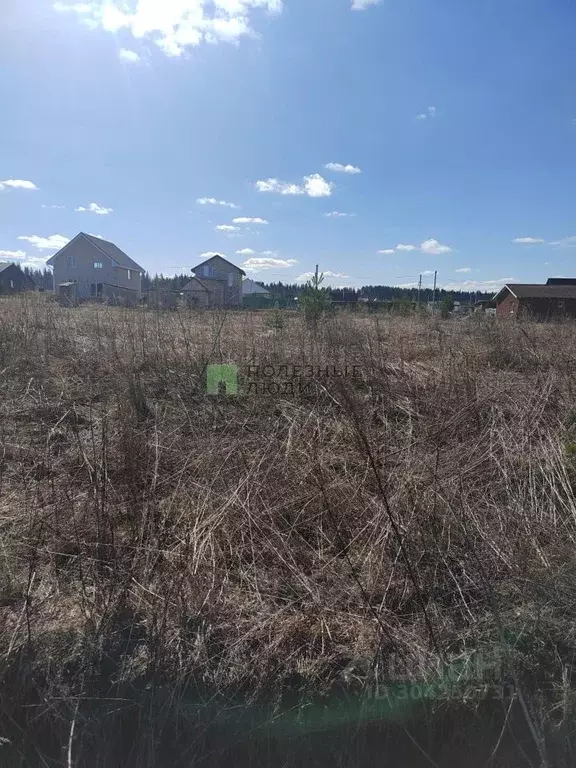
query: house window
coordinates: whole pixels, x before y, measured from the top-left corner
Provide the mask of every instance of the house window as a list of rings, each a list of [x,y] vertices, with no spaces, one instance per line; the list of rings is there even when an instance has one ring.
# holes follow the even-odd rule
[[[76,263],[75,256],[73,255],[68,255],[67,258],[67,264],[68,268],[74,268],[76,267]]]
[[[233,287],[234,281],[234,275],[233,273],[229,273],[228,276],[228,287]]]
[[[127,279],[130,280],[131,280],[131,271],[129,268],[127,271]]]
[[[12,280],[10,280],[10,288],[13,289],[14,289],[14,281]]]
[[[211,265],[205,265],[203,268],[203,276],[207,278],[212,277],[213,275],[213,269]]]
[[[103,267],[103,263],[101,262],[94,262],[93,264],[93,268],[96,269],[102,269]]]
[[[102,283],[98,283],[96,284],[91,284],[90,288],[90,292],[91,296],[95,297],[99,297],[102,296]]]

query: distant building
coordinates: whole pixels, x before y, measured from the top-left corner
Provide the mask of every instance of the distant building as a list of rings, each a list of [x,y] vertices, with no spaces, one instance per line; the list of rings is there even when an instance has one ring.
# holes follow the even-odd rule
[[[261,285],[257,283],[249,278],[245,278],[242,282],[242,295],[244,296],[257,295],[265,297],[271,297],[271,293]]]
[[[34,290],[36,286],[33,280],[16,264],[4,262],[0,262],[0,294],[9,294]]]
[[[546,320],[567,317],[576,317],[576,279],[570,278],[550,278],[546,285],[538,284],[505,284],[494,298],[496,305],[496,314],[498,318],[508,318],[529,317],[540,320]]]
[[[54,293],[64,303],[74,304],[78,301],[93,298],[103,299],[113,303],[136,305],[140,301],[142,268],[114,244],[94,236],[81,232],[47,261],[47,265],[53,268]]]
[[[207,306],[222,306],[226,307],[241,306],[242,302],[242,278],[245,277],[245,272],[220,255],[215,255],[202,262],[192,269],[195,279],[199,281],[200,286],[195,286],[194,291],[199,295],[202,286],[208,293]]]

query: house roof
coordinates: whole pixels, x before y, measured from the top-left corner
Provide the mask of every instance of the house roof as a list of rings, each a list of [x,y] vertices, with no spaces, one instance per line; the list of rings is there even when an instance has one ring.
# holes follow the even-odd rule
[[[63,251],[69,247],[73,242],[79,238],[83,238],[87,240],[107,256],[119,266],[128,269],[140,272],[144,271],[142,267],[138,264],[113,243],[83,232],[81,232],[71,240],[60,250],[47,260],[47,265],[53,266],[55,258]]]
[[[192,290],[191,284],[195,283],[198,284],[201,288],[207,292],[209,292],[209,288],[197,277],[192,277],[190,281],[186,283],[182,290],[187,291]]]
[[[505,291],[509,291],[514,297],[519,299],[528,298],[562,299],[576,299],[576,285],[553,285],[531,284],[518,284],[508,283],[493,297],[495,301],[502,300],[505,294]]]
[[[257,283],[249,278],[245,278],[242,283],[242,291],[244,295],[260,294],[263,295],[270,295],[270,292],[261,285],[262,284]]]
[[[568,278],[555,277],[551,278],[548,278],[547,283],[548,286],[555,285],[576,285],[576,278]]]
[[[0,273],[7,269],[9,267],[15,267],[18,271],[22,273],[27,280],[32,284],[35,285],[34,280],[28,275],[24,271],[19,265],[12,262],[0,262]]]
[[[84,237],[101,250],[121,267],[137,271],[143,271],[142,267],[138,264],[119,248],[114,244],[110,242],[85,233],[81,233]]]
[[[209,258],[192,268],[192,272],[194,272],[201,267],[206,264],[207,264],[217,257],[229,265],[236,270],[238,270],[244,277],[246,273],[238,267],[229,261],[219,254],[215,254]]]

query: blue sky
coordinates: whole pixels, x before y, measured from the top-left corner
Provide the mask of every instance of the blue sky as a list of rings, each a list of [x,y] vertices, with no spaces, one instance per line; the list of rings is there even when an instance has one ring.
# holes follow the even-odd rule
[[[504,280],[539,282],[552,275],[575,276],[576,230],[573,193],[576,165],[576,48],[573,44],[576,5],[564,0],[216,0],[4,0],[0,39],[0,258],[39,265],[80,230],[112,240],[149,271],[171,274],[197,264],[204,253],[221,252],[259,281],[294,281],[320,265],[333,285],[391,284],[430,283],[435,269],[441,286],[493,290]]]

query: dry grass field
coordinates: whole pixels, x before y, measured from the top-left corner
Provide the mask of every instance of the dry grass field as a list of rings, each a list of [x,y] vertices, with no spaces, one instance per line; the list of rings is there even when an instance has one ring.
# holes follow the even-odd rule
[[[158,745],[203,732],[203,756],[215,746],[203,723],[241,718],[238,701],[266,707],[290,729],[289,712],[302,719],[337,698],[373,703],[400,681],[437,681],[475,659],[477,675],[464,671],[448,695],[423,697],[417,707],[480,711],[491,692],[485,681],[504,681],[515,695],[496,704],[508,716],[517,709],[542,765],[571,765],[573,707],[572,663],[576,649],[576,402],[576,327],[572,324],[507,324],[474,317],[463,320],[339,313],[310,330],[296,312],[167,313],[91,306],[68,310],[35,296],[0,301],[0,677],[0,751],[16,765],[156,766]],[[205,394],[205,370],[208,363],[248,365],[357,366],[358,377],[314,377],[303,391],[263,394],[245,391],[237,396]],[[169,765],[204,765],[195,747],[188,746]]]

